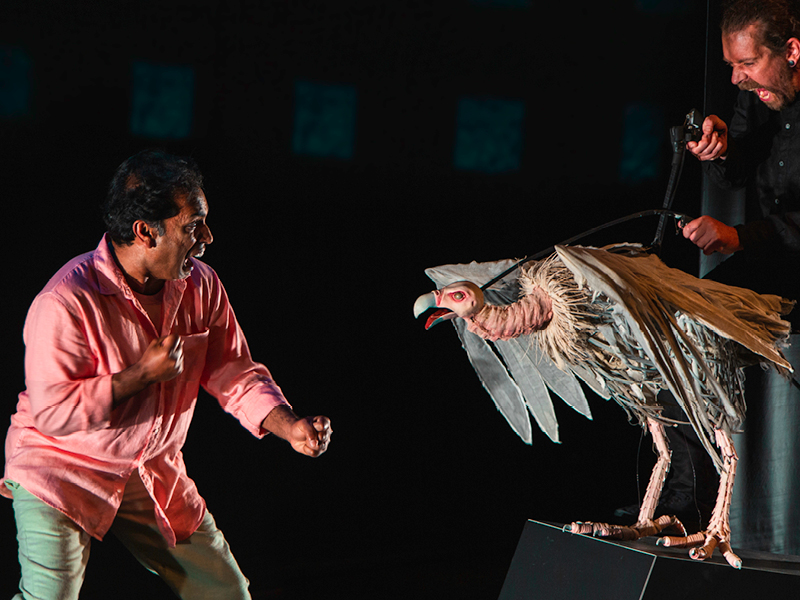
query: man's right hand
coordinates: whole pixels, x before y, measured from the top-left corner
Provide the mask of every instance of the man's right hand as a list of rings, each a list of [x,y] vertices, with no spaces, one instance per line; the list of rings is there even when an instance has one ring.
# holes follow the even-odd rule
[[[686,148],[701,161],[708,161],[726,157],[728,144],[728,129],[726,123],[715,115],[710,115],[704,119],[702,126],[702,136],[699,142],[688,142]]]
[[[173,334],[153,340],[137,362],[130,367],[112,376],[112,388],[114,407],[123,401],[138,393],[153,383],[167,381],[173,379],[183,371],[183,342],[180,336],[176,334]]]
[[[137,363],[141,371],[141,377],[148,385],[152,383],[171,380],[183,371],[183,342],[180,336],[175,333],[152,341]]]

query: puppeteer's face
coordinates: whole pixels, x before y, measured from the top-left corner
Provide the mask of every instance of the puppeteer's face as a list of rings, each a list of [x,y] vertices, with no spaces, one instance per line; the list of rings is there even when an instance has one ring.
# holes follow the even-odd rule
[[[149,265],[150,275],[159,279],[167,280],[184,279],[190,276],[193,266],[192,258],[202,256],[206,245],[212,243],[213,237],[207,224],[208,205],[204,192],[201,190],[193,195],[179,197],[176,202],[181,211],[175,216],[164,220],[163,224],[165,232],[156,238],[156,245],[151,251]]]
[[[781,110],[795,99],[797,91],[792,78],[792,70],[788,63],[788,58],[774,53],[758,41],[758,26],[752,24],[740,31],[723,35],[722,41],[724,59],[733,69],[731,81],[742,90],[754,92],[767,107],[773,110]]]

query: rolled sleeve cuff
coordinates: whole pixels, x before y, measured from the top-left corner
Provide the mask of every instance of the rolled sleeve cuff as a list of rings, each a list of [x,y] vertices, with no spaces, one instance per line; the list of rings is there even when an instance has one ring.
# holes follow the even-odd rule
[[[276,406],[286,406],[291,408],[291,406],[285,398],[277,385],[272,384],[268,389],[262,389],[256,392],[251,392],[247,398],[243,399],[239,416],[238,417],[241,424],[257,438],[262,438],[270,432],[262,427],[263,421]]]

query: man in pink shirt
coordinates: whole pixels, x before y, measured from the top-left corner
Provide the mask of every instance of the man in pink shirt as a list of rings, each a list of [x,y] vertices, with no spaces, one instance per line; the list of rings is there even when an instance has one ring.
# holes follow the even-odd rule
[[[107,232],[96,250],[71,260],[51,279],[32,304],[24,327],[26,390],[22,392],[6,438],[4,479],[0,483],[0,494],[13,498],[22,576],[18,598],[78,598],[93,537],[100,539],[111,530],[149,570],[158,573],[181,598],[249,598],[248,584],[186,470],[181,452],[201,385],[253,435],[261,437],[271,432],[288,441],[296,451],[314,457],[326,451],[331,435],[330,421],[324,416],[297,418],[265,366],[254,362],[217,273],[198,259],[214,239],[206,221],[208,209],[201,174],[193,160],[147,150],[126,160],[114,175],[104,210]]]

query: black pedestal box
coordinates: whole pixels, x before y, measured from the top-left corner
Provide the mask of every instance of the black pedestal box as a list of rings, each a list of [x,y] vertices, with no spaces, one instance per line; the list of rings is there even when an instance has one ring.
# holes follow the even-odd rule
[[[740,571],[728,565],[718,551],[707,561],[695,561],[689,558],[687,549],[663,548],[655,544],[656,538],[647,538],[633,542],[616,542],[563,532],[560,527],[535,521],[527,521],[500,594],[500,600],[659,600],[724,598],[725,600],[800,597],[800,557],[783,556],[734,550],[743,560],[744,566]]]

